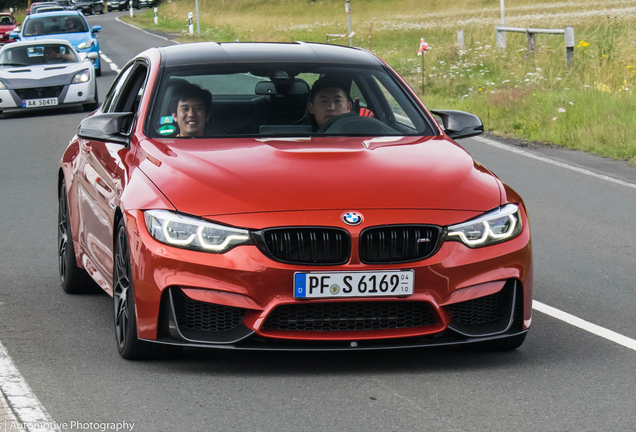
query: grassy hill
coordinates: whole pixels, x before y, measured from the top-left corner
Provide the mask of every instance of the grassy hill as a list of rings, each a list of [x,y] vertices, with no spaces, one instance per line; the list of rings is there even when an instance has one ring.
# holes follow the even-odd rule
[[[537,35],[535,54],[526,51],[526,35],[509,33],[507,50],[496,49],[494,26],[501,23],[499,0],[465,0],[461,2],[398,0],[351,0],[354,46],[370,49],[403,75],[428,107],[459,109],[473,112],[481,117],[487,129],[493,132],[536,141],[543,141],[636,163],[636,101],[633,91],[636,87],[636,0],[566,1],[531,0],[506,0],[506,25],[515,27],[560,28],[574,25],[576,42],[573,68],[565,68],[563,35]],[[217,41],[296,41],[326,42],[326,33],[345,34],[348,27],[343,0],[304,1],[278,0],[200,0],[201,39]],[[126,19],[140,26],[181,34],[183,42],[200,39],[185,36],[187,13],[194,10],[194,0],[170,0],[159,7],[159,25],[153,25],[151,10]],[[416,55],[421,36],[432,46],[424,58],[424,89],[422,93],[422,60]],[[465,49],[456,46],[456,30],[464,30]],[[347,44],[344,39],[332,43]]]

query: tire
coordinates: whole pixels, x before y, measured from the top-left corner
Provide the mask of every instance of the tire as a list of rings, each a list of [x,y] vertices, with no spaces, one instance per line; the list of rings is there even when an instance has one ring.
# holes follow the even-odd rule
[[[122,217],[117,227],[114,249],[113,290],[114,319],[116,340],[119,353],[124,359],[133,360],[145,360],[154,359],[164,355],[177,355],[182,348],[139,340],[137,332],[135,305],[130,258],[126,227]]]
[[[96,77],[98,77],[102,76],[102,63],[101,58],[99,62],[99,66],[95,71]]]
[[[104,15],[103,14],[107,11],[104,9],[106,9],[104,6],[100,12],[100,14]]]
[[[63,290],[69,294],[84,294],[96,291],[96,284],[84,269],[78,267],[75,254],[68,207],[68,199],[66,190],[65,181],[63,180],[60,187],[59,194],[58,219],[58,266],[60,281]]]
[[[94,8],[94,6],[91,6],[89,10],[89,14],[92,15],[96,14],[95,13]]]

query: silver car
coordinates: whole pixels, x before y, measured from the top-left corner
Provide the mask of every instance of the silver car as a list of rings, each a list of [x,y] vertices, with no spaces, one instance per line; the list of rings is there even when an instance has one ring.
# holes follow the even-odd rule
[[[43,108],[74,105],[81,105],[85,111],[92,111],[98,108],[98,95],[94,68],[92,63],[97,57],[96,53],[79,53],[68,41],[62,40],[48,39],[46,40],[17,42],[3,46],[0,50],[0,113],[4,110],[13,110]]]

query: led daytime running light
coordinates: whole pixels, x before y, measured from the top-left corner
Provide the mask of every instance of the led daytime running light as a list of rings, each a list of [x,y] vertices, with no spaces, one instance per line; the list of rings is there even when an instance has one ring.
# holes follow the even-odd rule
[[[458,240],[470,248],[480,247],[502,242],[513,238],[521,232],[522,226],[518,206],[514,204],[509,204],[466,222],[449,226],[446,233],[446,240]],[[495,232],[494,230],[499,231],[505,228],[505,232]],[[474,239],[475,234],[480,236]]]
[[[251,244],[249,231],[243,229],[223,226],[211,222],[165,210],[147,210],[144,217],[148,231],[155,239],[163,243],[189,249],[218,253],[222,253],[241,244]],[[210,235],[219,242],[210,242],[210,238],[206,238],[205,230],[210,230]],[[180,234],[186,238],[178,238]]]

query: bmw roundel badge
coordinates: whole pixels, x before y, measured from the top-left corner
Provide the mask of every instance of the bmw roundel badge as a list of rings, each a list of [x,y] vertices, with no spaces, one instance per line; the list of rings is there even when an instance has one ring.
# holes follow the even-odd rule
[[[362,215],[358,213],[354,212],[347,212],[342,215],[342,219],[346,224],[351,225],[353,226],[358,225],[362,222]]]

